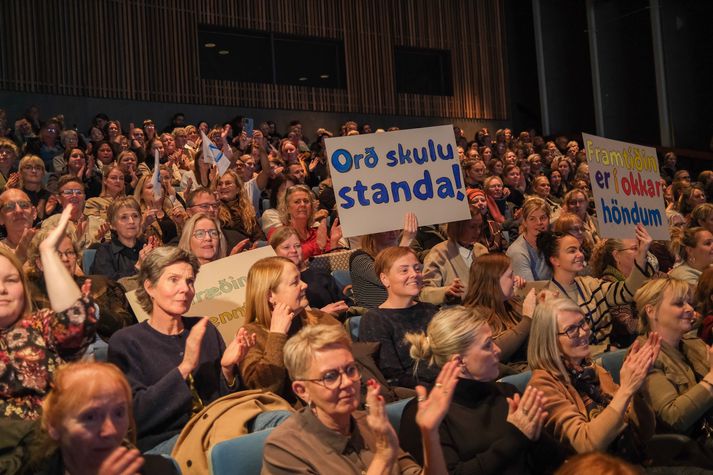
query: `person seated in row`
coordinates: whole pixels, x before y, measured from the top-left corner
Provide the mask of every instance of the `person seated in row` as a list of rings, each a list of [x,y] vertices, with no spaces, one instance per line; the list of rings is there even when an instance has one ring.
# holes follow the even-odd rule
[[[240,364],[240,375],[242,381],[248,389],[260,389],[272,392],[291,402],[296,402],[290,390],[290,381],[283,361],[285,342],[303,327],[320,323],[336,325],[340,325],[338,321],[328,313],[309,308],[306,291],[307,285],[301,280],[299,269],[291,260],[283,257],[268,257],[258,261],[249,269],[246,286],[245,309],[245,329],[250,333],[256,335],[256,341]]]
[[[108,221],[108,207],[115,198],[125,195],[124,174],[119,166],[115,165],[111,165],[104,168],[102,172],[103,176],[101,193],[98,197],[90,198],[86,201],[85,206],[83,211],[85,216],[94,216],[105,222]]]
[[[196,257],[176,247],[159,247],[151,251],[141,264],[136,295],[141,308],[150,316],[148,320],[115,333],[110,340],[108,359],[122,370],[130,382],[134,399],[134,415],[140,423],[137,433],[138,445],[141,450],[162,454],[170,454],[181,430],[191,417],[216,399],[241,388],[238,366],[256,340],[244,330],[239,331],[227,347],[218,330],[205,318],[188,318],[184,316],[189,309],[195,295],[194,282],[200,266]]]
[[[291,260],[300,271],[301,280],[307,284],[307,299],[312,307],[320,308],[324,312],[339,315],[347,310],[348,306],[344,301],[334,277],[325,270],[310,267],[308,262],[303,259],[300,238],[292,227],[281,227],[272,234],[269,243],[277,255]]]
[[[713,468],[713,450],[710,445],[710,418],[713,414],[713,352],[701,339],[691,332],[694,328],[696,319],[691,301],[690,286],[686,281],[672,278],[652,279],[636,292],[635,301],[639,316],[641,335],[637,340],[640,344],[653,333],[661,336],[661,350],[643,384],[642,393],[657,415],[657,432],[686,434],[695,440],[704,440],[704,450],[709,457],[709,468]]]
[[[549,229],[550,219],[550,208],[542,198],[532,197],[526,200],[522,208],[523,223],[521,229],[521,233],[509,247],[507,253],[511,260],[514,274],[529,282],[551,279],[552,274],[551,269],[537,245],[537,235]]]
[[[178,228],[176,223],[173,219],[174,213],[178,213],[181,208],[180,204],[176,210],[167,197],[162,185],[158,194],[154,194],[154,185],[152,179],[152,175],[148,174],[141,177],[138,182],[133,196],[139,204],[141,209],[143,235],[147,238],[152,237],[156,237],[160,243],[167,243],[173,240],[178,234]]]
[[[200,266],[217,260],[226,256],[226,252],[227,244],[218,220],[202,213],[198,213],[189,218],[184,225],[178,246],[181,249],[194,255],[198,260]]]
[[[671,248],[680,260],[680,264],[672,269],[669,273],[671,277],[683,280],[687,282],[693,287],[695,287],[702,272],[713,264],[713,233],[704,228],[698,227],[691,228],[676,228],[672,229]]]
[[[123,277],[131,276],[136,274],[143,258],[151,246],[142,236],[142,218],[141,209],[134,196],[116,198],[110,205],[107,212],[111,231],[111,240],[100,244],[97,248],[93,264],[89,270],[90,274],[104,275],[113,280],[118,280]]]
[[[416,236],[418,229],[418,222],[415,214],[407,213],[404,217],[404,225],[400,239],[398,230],[370,234],[361,237],[361,247],[350,255],[349,267],[353,288],[355,305],[369,309],[376,308],[387,299],[387,292],[374,268],[376,256],[383,250],[393,246],[408,247]]]
[[[161,456],[142,454],[134,447],[136,426],[132,411],[132,394],[128,381],[117,367],[108,363],[78,362],[61,366],[56,373],[51,390],[44,401],[39,445],[44,448],[32,453],[24,468],[25,473],[67,474],[74,475],[83,474],[120,475],[149,474],[170,475],[179,473],[171,460]]]
[[[129,304],[125,296],[125,290],[120,284],[102,275],[94,275],[88,276],[82,275],[78,265],[78,259],[80,255],[79,247],[67,229],[61,237],[56,251],[66,269],[80,288],[84,286],[85,282],[89,282],[90,288],[90,295],[98,307],[99,311],[96,333],[106,342],[117,331],[138,322],[130,310]],[[40,253],[40,246],[52,230],[47,229],[39,232],[35,235],[29,247],[26,268],[28,268],[27,277],[33,308],[47,308],[51,306],[46,284],[46,279]]]
[[[217,195],[227,213],[229,220],[224,227],[234,230],[248,237],[252,242],[265,241],[265,235],[259,225],[256,216],[256,211],[236,171],[229,169],[218,179],[216,189]]]
[[[409,347],[403,337],[408,333],[423,332],[438,309],[435,305],[417,300],[423,286],[422,266],[413,250],[409,247],[390,247],[380,252],[376,258],[375,269],[388,293],[387,300],[377,308],[368,310],[361,318],[359,330],[359,340],[366,342],[380,342],[378,366],[390,385],[414,389],[419,379],[431,383],[437,374],[430,372],[425,372],[416,378],[412,372],[413,362],[409,354]]]
[[[484,245],[477,242],[483,222],[483,218],[478,209],[471,209],[471,218],[467,220],[452,222],[446,225],[448,240],[434,246],[425,258],[423,272],[423,287],[419,300],[437,305],[448,303],[460,302],[468,286],[469,270],[474,259],[488,252],[488,250]]]
[[[488,309],[487,318],[490,328],[493,332],[493,340],[500,349],[501,374],[505,375],[524,371],[527,366],[527,346],[532,316],[536,302],[534,288],[529,292],[525,299],[516,296],[515,291],[524,287],[525,281],[515,275],[509,258],[503,254],[494,253],[481,256],[475,260],[470,269],[470,284],[463,302],[464,307]]]
[[[292,382],[292,389],[306,406],[275,429],[267,438],[264,448],[262,474],[321,473],[443,474],[448,473],[443,456],[438,429],[449,407],[457,379],[458,366],[453,362],[445,363],[434,388],[428,396],[424,387],[417,388],[418,409],[415,420],[423,441],[424,463],[422,469],[409,454],[400,449],[397,435],[387,416],[383,397],[379,395],[380,385],[372,380],[368,381],[366,414],[357,410],[361,397],[361,374],[351,350],[351,341],[343,328],[329,325],[316,325],[303,328],[285,344],[284,362]]]
[[[62,241],[72,209],[71,205],[65,209],[57,226],[38,247],[51,308],[32,309],[32,298],[26,275],[21,264],[11,252],[0,247],[0,281],[2,288],[0,295],[0,359],[3,363],[0,372],[0,416],[9,418],[36,419],[40,416],[41,402],[49,391],[54,373],[62,361],[72,361],[82,357],[90,343],[94,341],[97,321],[94,304],[88,296],[90,283],[86,281],[81,291],[63,263],[57,251]]]
[[[622,366],[619,386],[615,383],[608,372],[593,361],[590,346],[590,330],[587,319],[575,302],[565,298],[551,298],[536,306],[528,349],[528,361],[532,370],[531,386],[538,388],[546,399],[543,407],[547,413],[545,429],[573,452],[606,451],[638,465],[646,463],[645,446],[655,432],[655,415],[643,397],[640,389],[659,352],[661,339],[654,333],[642,343],[634,343]]]
[[[542,430],[547,413],[544,409],[545,399],[541,391],[530,385],[521,396],[512,385],[495,381],[499,373],[500,348],[493,339],[493,332],[488,324],[487,308],[452,307],[438,312],[428,325],[427,332],[411,333],[406,336],[411,348],[410,353],[418,366],[425,365],[440,368],[452,361],[458,365],[458,381],[449,410],[439,429],[442,447],[449,473],[520,474],[549,472],[561,463],[563,454],[556,443]],[[414,406],[411,402],[406,408],[402,417],[400,435],[406,449],[420,460],[420,448],[415,438]]]
[[[0,249],[4,250],[14,255],[22,265],[27,259],[27,249],[35,232],[33,226],[37,216],[37,210],[30,200],[26,193],[18,189],[10,188],[0,194],[0,225],[5,226],[5,236],[0,242]]]
[[[606,347],[612,327],[611,307],[632,303],[634,293],[653,273],[653,267],[648,263],[647,255],[652,239],[644,227],[640,223],[635,229],[638,246],[631,273],[624,282],[608,282],[592,277],[578,275],[584,267],[584,258],[579,241],[575,237],[547,231],[540,234],[537,240],[538,247],[542,252],[553,271],[553,277],[544,289],[552,292],[556,292],[579,305],[591,330],[590,335],[594,354],[602,352]]]

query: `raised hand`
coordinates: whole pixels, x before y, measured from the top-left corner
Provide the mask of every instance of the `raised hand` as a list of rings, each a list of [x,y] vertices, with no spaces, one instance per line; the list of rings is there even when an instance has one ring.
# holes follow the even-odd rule
[[[529,385],[522,396],[516,394],[511,398],[507,398],[509,408],[506,420],[520,430],[529,439],[533,441],[539,439],[543,424],[548,414],[544,409],[546,401],[542,391],[538,390]]]
[[[234,338],[226,348],[221,359],[221,366],[225,375],[227,380],[232,380],[235,373],[235,366],[239,364],[247,354],[250,347],[254,346],[256,342],[256,333],[250,334],[243,326],[236,334]]]
[[[59,203],[59,202],[58,198],[56,194],[51,194],[46,203],[45,204],[45,215],[48,216],[52,213],[53,213]]]
[[[333,222],[330,229],[330,240],[331,248],[333,249],[337,247],[340,240],[342,239],[343,235],[342,229],[338,217]]]
[[[143,465],[144,461],[138,449],[128,449],[120,445],[104,460],[97,471],[97,475],[134,475],[140,473],[140,469]]]
[[[74,208],[74,204],[68,203],[64,209],[56,226],[47,236],[39,246],[39,251],[50,251],[55,252],[62,238],[65,234],[67,226],[70,220],[71,215]]]
[[[6,187],[9,188],[14,188],[19,187],[20,176],[19,173],[15,172],[16,173],[11,173],[6,182]]]
[[[416,389],[418,404],[418,408],[416,416],[416,423],[423,432],[430,432],[437,431],[443,419],[447,413],[458,381],[458,376],[460,369],[458,362],[452,360],[444,364],[437,378],[433,390],[427,395],[426,389],[422,386],[417,386]]]
[[[653,239],[643,225],[638,224],[635,229],[635,237],[638,242],[638,249],[636,257],[636,261],[639,266],[645,268],[647,256],[648,251],[653,241]]]
[[[287,334],[295,314],[288,306],[280,302],[274,303],[274,309],[272,310],[270,326],[270,332],[277,333]]]
[[[447,288],[446,291],[446,296],[454,298],[461,298],[466,289],[465,287],[459,278],[455,278]]]
[[[317,244],[320,250],[325,250],[326,248],[328,238],[327,233],[327,224],[326,220],[322,220],[317,228],[316,239]]]
[[[537,294],[535,288],[531,288],[525,298],[523,302],[522,309],[522,315],[527,318],[532,318],[535,308],[537,304]]]
[[[399,245],[403,247],[408,247],[415,238],[418,230],[418,219],[414,213],[409,212],[405,214],[404,221],[404,225],[401,240]]]
[[[376,441],[375,453],[374,458],[385,464],[389,467],[396,461],[399,449],[399,443],[395,430],[389,421],[386,412],[384,399],[380,394],[380,385],[372,379],[367,382],[368,387],[366,397],[366,405],[368,413],[366,420],[367,424],[374,434]],[[387,469],[382,473],[390,473],[391,470]]]
[[[231,256],[239,253],[245,251],[248,246],[250,243],[250,239],[244,239],[235,245],[230,252]]]
[[[654,353],[659,353],[655,343],[653,344],[646,343],[641,345],[637,339],[632,345],[630,351],[625,360],[622,366],[620,374],[620,389],[625,395],[630,396],[637,392],[644,381],[650,369],[654,362]]]
[[[200,321],[193,326],[186,340],[183,359],[178,368],[185,380],[191,372],[196,369],[200,360],[201,346],[202,340],[205,334],[208,322],[208,318],[203,316]]]

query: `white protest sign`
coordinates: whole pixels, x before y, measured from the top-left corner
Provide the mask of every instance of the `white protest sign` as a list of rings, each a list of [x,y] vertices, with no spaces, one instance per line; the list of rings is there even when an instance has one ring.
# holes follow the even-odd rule
[[[335,193],[338,214],[344,236],[348,237],[400,229],[403,224],[405,213],[410,212],[417,214],[419,225],[437,224],[469,219],[470,215],[452,125],[324,139]]]
[[[633,238],[636,224],[641,223],[655,240],[670,240],[668,224],[665,212],[664,192],[665,186],[661,180],[656,152],[654,148],[612,140],[583,133],[584,147],[586,152],[599,227],[599,232],[602,237],[617,238]]]
[[[227,344],[234,338],[235,334],[243,324],[244,320],[245,287],[249,270],[255,262],[263,258],[275,256],[274,248],[267,246],[244,252],[206,264],[201,267],[195,283],[196,294],[191,306],[185,316],[198,317],[207,316],[216,327]],[[135,295],[136,291],[130,291],[126,296],[139,322],[146,320],[150,317],[140,306]]]

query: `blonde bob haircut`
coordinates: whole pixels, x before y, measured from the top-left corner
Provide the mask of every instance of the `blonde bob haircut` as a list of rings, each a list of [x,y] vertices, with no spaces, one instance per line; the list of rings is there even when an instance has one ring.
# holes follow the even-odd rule
[[[287,341],[284,347],[284,363],[291,380],[299,380],[307,376],[316,352],[325,350],[343,348],[352,351],[352,343],[344,328],[340,325],[317,324],[305,326]]]
[[[639,334],[646,335],[652,330],[648,312],[652,310],[657,313],[663,300],[664,294],[667,290],[670,290],[671,296],[674,300],[682,299],[690,301],[692,296],[692,287],[685,281],[678,279],[666,277],[650,280],[638,289],[634,295],[634,299],[638,313],[639,321]]]
[[[277,256],[259,259],[250,269],[248,273],[246,287],[245,314],[245,323],[256,323],[269,330],[271,322],[272,307],[269,301],[270,292],[276,291],[284,271],[289,266],[295,266],[293,262],[286,258]]]
[[[567,372],[564,366],[558,340],[559,327],[558,318],[562,312],[573,312],[582,314],[581,310],[576,303],[567,298],[553,298],[541,303],[536,306],[532,320],[529,339],[527,359],[531,370],[541,369],[563,377],[569,379]]]
[[[115,224],[115,220],[118,219],[118,214],[121,208],[129,208],[139,213],[139,220],[141,220],[142,212],[139,204],[137,200],[132,196],[122,196],[114,199],[108,207],[107,210],[107,219],[110,224]]]
[[[217,253],[213,260],[217,260],[226,256],[227,252],[227,244],[226,239],[222,231],[219,220],[203,213],[199,213],[192,216],[185,224],[183,228],[178,246],[180,248],[187,252],[192,253],[191,246],[191,238],[196,226],[200,220],[205,220],[212,222],[219,233],[219,244]]]
[[[488,327],[487,319],[489,310],[483,307],[471,307],[455,306],[441,310],[434,315],[427,328],[426,333],[407,333],[405,339],[411,346],[409,353],[415,364],[414,372],[416,372],[421,361],[426,361],[429,366],[435,365],[441,367],[455,355],[464,355],[476,339],[479,333]]]
[[[109,383],[114,385],[125,397],[127,413],[129,420],[128,438],[134,444],[136,432],[132,406],[132,393],[128,382],[122,371],[112,364],[101,362],[75,362],[63,365],[55,372],[51,390],[46,397],[42,405],[41,427],[50,437],[56,446],[58,437],[57,433],[64,419],[75,413],[100,390],[106,387]]]
[[[543,211],[548,218],[548,220],[551,216],[551,208],[543,198],[536,196],[531,196],[526,199],[523,204],[522,208],[522,212],[523,222],[520,226],[520,231],[524,233],[525,225],[524,221],[533,213],[537,211]]]

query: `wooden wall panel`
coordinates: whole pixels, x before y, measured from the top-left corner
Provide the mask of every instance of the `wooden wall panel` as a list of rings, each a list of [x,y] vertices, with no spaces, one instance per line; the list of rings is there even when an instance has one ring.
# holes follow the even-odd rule
[[[3,0],[0,4],[0,26],[4,35],[0,50],[0,88],[15,91],[149,101],[208,104],[242,107],[480,119],[507,119],[507,102],[502,0],[88,0],[60,2],[54,0]],[[342,90],[200,79],[198,29],[200,23],[343,40],[345,49],[347,88]],[[394,57],[394,46],[446,49],[451,51],[454,95],[448,97],[396,93]]]

